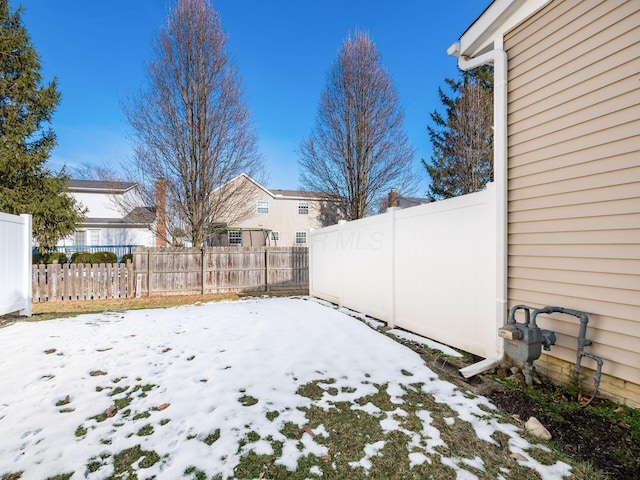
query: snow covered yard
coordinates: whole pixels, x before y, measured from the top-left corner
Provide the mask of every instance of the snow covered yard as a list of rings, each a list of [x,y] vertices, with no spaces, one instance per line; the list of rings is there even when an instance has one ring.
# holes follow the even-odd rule
[[[303,299],[269,298],[161,309],[98,314],[36,323],[19,323],[0,330],[0,479],[208,478],[385,479],[563,478],[571,476],[571,467],[543,446],[526,441],[520,429],[501,418],[485,398],[472,395],[437,377],[417,354],[360,321],[324,305]]]

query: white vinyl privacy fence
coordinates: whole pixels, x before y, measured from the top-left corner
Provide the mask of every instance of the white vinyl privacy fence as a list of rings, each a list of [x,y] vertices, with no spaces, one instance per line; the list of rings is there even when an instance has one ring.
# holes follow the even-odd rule
[[[0,213],[0,315],[20,310],[21,315],[31,316],[31,265],[32,243],[32,220],[31,215],[22,215],[18,216]]]
[[[495,187],[490,183],[485,191],[401,210],[393,209],[383,214],[312,231],[310,237],[310,294],[379,319],[435,340],[483,357],[494,357],[498,351],[496,308],[496,230]]]

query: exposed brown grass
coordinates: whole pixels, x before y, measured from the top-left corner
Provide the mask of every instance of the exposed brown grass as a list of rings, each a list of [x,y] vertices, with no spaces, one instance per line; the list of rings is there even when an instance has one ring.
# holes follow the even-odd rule
[[[130,298],[61,301],[36,303],[32,305],[32,317],[21,317],[17,315],[10,315],[0,316],[0,324],[18,321],[39,321],[91,313],[98,313],[106,311],[120,311],[155,308],[164,308],[177,306],[228,300],[233,300],[253,296],[278,296],[307,295],[308,291],[297,290],[293,291],[272,292],[268,293],[262,292],[229,293],[200,295],[179,295]]]

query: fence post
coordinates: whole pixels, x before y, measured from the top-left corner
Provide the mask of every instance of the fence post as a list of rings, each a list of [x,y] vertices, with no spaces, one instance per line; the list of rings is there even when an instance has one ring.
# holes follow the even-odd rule
[[[37,265],[31,265],[31,272],[32,278],[31,282],[32,286],[32,302],[39,302],[39,300],[38,276]]]
[[[77,286],[77,281],[76,264],[69,264],[69,278],[70,283],[69,290],[70,300],[76,300],[77,298],[76,294]]]
[[[132,255],[132,259],[127,261],[125,265],[127,277],[126,286],[126,293],[125,298],[132,298],[137,295],[137,291],[134,295],[134,276],[133,259]]]
[[[345,223],[346,225],[346,220],[339,220],[338,225],[338,239],[340,259],[339,268],[339,276],[340,280],[339,284],[338,305],[340,308],[343,307],[344,285],[344,277],[343,273],[344,269],[344,253],[343,230]]]
[[[146,296],[150,297],[152,288],[151,289],[152,268],[151,264],[152,258],[151,254],[151,250],[150,247],[147,251],[147,281],[148,295]]]
[[[201,248],[201,294],[204,295],[205,293],[205,283],[206,276],[205,255],[205,248],[203,245]]]
[[[391,280],[390,278],[391,286],[390,285],[391,293],[391,304],[390,321],[388,322],[388,326],[395,329],[396,323],[396,262],[397,262],[395,245],[396,235],[396,207],[390,207],[387,212],[391,215],[390,219],[391,241]]]
[[[58,298],[58,278],[59,274],[58,269],[58,264],[57,260],[53,260],[53,262],[49,265],[47,267],[49,271],[50,291],[50,297],[49,301],[57,302]]]
[[[269,277],[270,273],[269,256],[269,248],[265,246],[265,291],[268,292],[270,291]]]
[[[28,270],[33,270],[31,266],[32,262],[32,218],[31,214],[20,214],[24,221],[23,225],[24,237],[23,241],[25,250],[23,258],[24,265],[23,270],[27,273],[23,278],[23,283],[22,288],[25,295],[25,307],[19,313],[23,316],[31,316],[31,311],[33,298],[32,287],[32,276]]]
[[[70,297],[70,291],[69,293],[70,288],[69,281],[70,283],[69,266],[68,262],[61,265],[61,276],[63,284],[62,293],[62,299],[67,301]]]
[[[307,252],[307,263],[308,281],[307,279],[308,287],[309,296],[313,296],[314,287],[313,280],[313,269],[312,254],[314,246],[314,238],[313,234],[315,229],[311,228],[309,234],[309,240]],[[304,261],[303,264],[304,267]]]

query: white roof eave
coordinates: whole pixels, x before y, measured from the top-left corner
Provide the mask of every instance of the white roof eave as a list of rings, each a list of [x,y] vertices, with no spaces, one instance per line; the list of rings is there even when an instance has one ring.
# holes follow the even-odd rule
[[[460,37],[459,44],[460,55],[467,58],[473,58],[493,48],[502,48],[502,38],[504,34],[532,15],[551,0],[494,0],[489,6]],[[500,43],[495,45],[496,38],[500,38]]]

